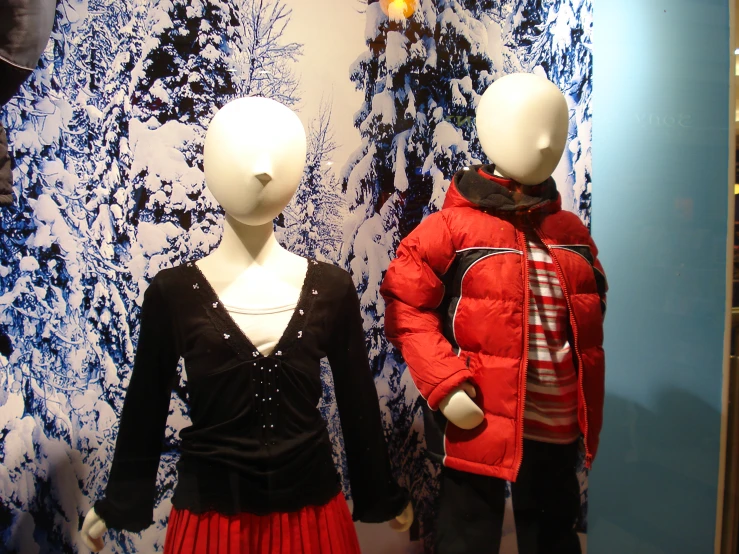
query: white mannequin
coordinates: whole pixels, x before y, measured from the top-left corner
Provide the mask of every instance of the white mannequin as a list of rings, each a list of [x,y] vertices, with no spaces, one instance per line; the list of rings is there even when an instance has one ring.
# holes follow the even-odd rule
[[[565,97],[556,86],[545,78],[532,74],[517,73],[502,77],[489,87],[483,95],[477,108],[476,121],[478,135],[484,151],[496,168],[496,174],[525,185],[537,185],[549,178],[557,167],[565,148],[569,126],[569,111]],[[473,383],[465,382],[440,402],[440,411],[456,426],[463,429],[473,429],[482,423],[484,418],[482,410],[474,401],[476,394]]]
[[[297,115],[284,105],[270,99],[250,97],[232,101],[219,111],[211,122],[205,139],[204,160],[206,185],[226,213],[222,242],[211,254],[196,263],[225,305],[249,309],[282,306],[297,302],[307,271],[307,259],[289,252],[279,245],[274,234],[273,221],[291,200],[301,180],[306,158],[306,133]],[[81,532],[83,542],[95,553],[103,548],[102,536],[108,531],[105,523],[92,508],[85,518]],[[403,513],[389,524],[398,531],[408,531],[413,521],[413,511],[410,502]]]

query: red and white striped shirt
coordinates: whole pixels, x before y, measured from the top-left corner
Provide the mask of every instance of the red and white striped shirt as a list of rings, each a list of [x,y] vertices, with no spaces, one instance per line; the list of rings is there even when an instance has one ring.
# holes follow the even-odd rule
[[[529,315],[529,355],[524,423],[524,438],[548,443],[568,444],[577,440],[580,435],[577,415],[578,393],[578,380],[568,336],[569,311],[550,253],[535,234],[527,232],[530,285],[531,293]]]

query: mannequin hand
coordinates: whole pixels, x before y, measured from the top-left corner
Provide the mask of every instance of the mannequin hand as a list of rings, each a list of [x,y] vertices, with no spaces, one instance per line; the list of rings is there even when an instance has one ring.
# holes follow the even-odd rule
[[[394,530],[398,532],[404,532],[409,530],[414,520],[414,513],[411,501],[409,502],[404,511],[393,520],[389,522],[390,527]]]
[[[480,425],[484,421],[484,416],[483,412],[480,408],[472,399],[476,397],[476,391],[474,385],[467,380],[441,401],[439,408],[443,415],[453,424],[461,429],[470,430]]]
[[[98,552],[104,548],[104,542],[102,537],[107,531],[107,527],[105,523],[95,511],[93,507],[87,514],[84,520],[81,531],[82,542],[93,552]]]

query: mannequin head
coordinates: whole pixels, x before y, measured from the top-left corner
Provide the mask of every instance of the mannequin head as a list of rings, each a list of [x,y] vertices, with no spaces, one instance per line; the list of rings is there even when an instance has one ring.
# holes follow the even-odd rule
[[[305,130],[297,115],[289,108],[273,100],[257,97],[235,99],[222,108],[211,121],[206,135],[204,151],[204,165],[206,185],[227,214],[243,224],[254,226],[267,224],[280,213],[293,197],[302,177],[306,159],[307,145]]]
[[[566,100],[560,90],[546,78],[531,74],[518,73],[504,76],[491,85],[482,96],[476,112],[477,131],[483,150],[501,175],[525,185],[536,185],[548,179],[557,167],[566,145],[569,125],[569,112]]]

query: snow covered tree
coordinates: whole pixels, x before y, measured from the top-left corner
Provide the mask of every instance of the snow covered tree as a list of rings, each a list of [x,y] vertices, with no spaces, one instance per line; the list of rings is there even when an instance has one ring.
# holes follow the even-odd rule
[[[214,114],[216,106],[222,105],[234,97],[236,90],[228,62],[227,52],[233,47],[239,23],[237,13],[231,4],[225,1],[174,0],[165,3],[153,2],[148,6],[148,30],[150,39],[145,42],[140,61],[135,70],[132,97],[135,116],[142,118],[154,117],[163,124],[172,120],[204,126]]]
[[[341,249],[341,228],[344,212],[344,198],[341,192],[341,188],[334,174],[332,154],[337,148],[332,127],[332,100],[321,102],[319,113],[309,126],[307,133],[308,144],[306,165],[302,179],[294,197],[278,220],[277,233],[281,243],[295,253],[333,263],[337,262]]]
[[[430,538],[435,468],[425,459],[421,429],[421,411],[417,393],[398,353],[386,341],[383,330],[384,303],[378,292],[381,281],[400,240],[416,226],[424,216],[440,208],[451,176],[463,166],[479,162],[482,156],[474,124],[475,109],[480,95],[492,81],[492,62],[488,56],[487,30],[480,18],[486,5],[470,0],[418,0],[414,14],[407,20],[391,21],[376,1],[367,6],[366,38],[368,49],[353,65],[351,77],[366,99],[354,118],[363,142],[341,174],[350,212],[346,226],[342,261],[351,269],[359,290],[372,361],[382,402],[386,405],[386,426],[395,430],[389,435],[391,451],[396,467],[403,467],[419,505],[422,533]]]
[[[290,22],[292,13],[283,0],[238,0],[241,40],[238,47],[231,56],[231,63],[237,77],[237,86],[240,96],[262,96],[276,100],[290,107],[297,103],[299,82],[292,68],[302,53],[302,45],[295,43],[286,43],[284,39],[285,29]]]
[[[92,413],[103,427],[112,423],[112,411],[86,395],[105,367],[103,363],[91,370],[89,361],[104,358],[99,347],[104,339],[97,325],[85,316],[98,281],[95,241],[91,236],[85,207],[84,180],[79,178],[89,169],[89,121],[85,114],[84,99],[89,97],[93,71],[89,65],[89,50],[83,38],[91,36],[90,22],[83,16],[88,3],[75,0],[64,0],[58,5],[57,18],[48,48],[38,67],[17,95],[4,109],[3,117],[14,159],[16,204],[2,211],[3,234],[0,238],[0,318],[5,336],[0,377],[0,448],[3,460],[0,481],[3,543],[8,552],[54,551],[56,544],[70,544],[78,526],[80,489],[84,472],[81,448],[92,435],[80,430]]]

